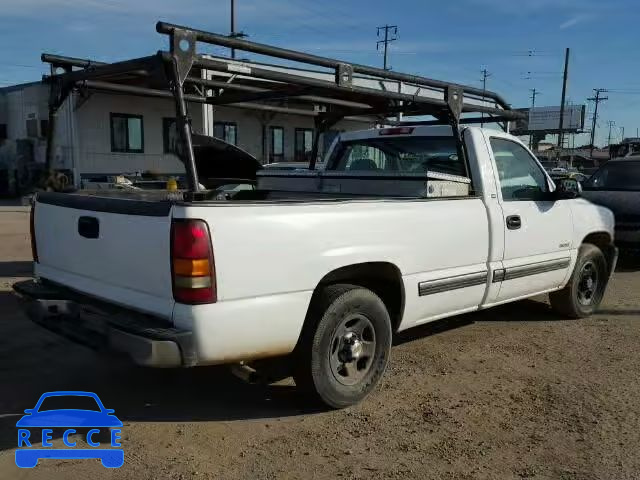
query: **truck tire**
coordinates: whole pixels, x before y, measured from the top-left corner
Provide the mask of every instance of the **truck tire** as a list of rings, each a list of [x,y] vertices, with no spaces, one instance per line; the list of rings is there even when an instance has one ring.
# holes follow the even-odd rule
[[[297,349],[293,376],[297,386],[314,399],[332,408],[343,408],[357,403],[366,397],[375,387],[383,375],[390,356],[392,329],[389,314],[382,300],[370,290],[355,285],[335,284],[324,288],[312,304]]]
[[[606,260],[601,250],[593,244],[584,244],[579,247],[578,256],[574,270],[566,286],[560,290],[549,294],[551,306],[557,312],[574,319],[587,317],[593,314],[599,306],[603,298],[609,278],[609,273]]]

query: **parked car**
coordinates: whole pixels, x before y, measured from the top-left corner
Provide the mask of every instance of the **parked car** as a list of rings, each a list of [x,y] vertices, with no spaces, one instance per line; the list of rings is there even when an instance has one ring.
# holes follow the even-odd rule
[[[303,170],[309,168],[309,162],[274,162],[276,163],[265,164],[264,168],[270,169],[281,170]],[[318,162],[315,167],[318,170],[322,170],[324,166],[323,163]]]
[[[170,367],[246,362],[287,355],[297,384],[309,390],[328,405],[342,407],[361,400],[379,380],[388,360],[392,334],[430,321],[549,292],[554,309],[571,318],[589,316],[598,307],[615,263],[612,212],[577,197],[562,183],[556,188],[541,166],[517,138],[504,133],[472,127],[463,130],[471,177],[465,175],[467,167],[458,156],[451,127],[422,127],[342,133],[327,157],[325,171],[261,171],[256,191],[238,192],[244,197],[228,201],[152,202],[56,193],[37,194],[32,214],[35,279],[15,284],[33,320],[75,338],[101,338],[108,347],[128,353],[139,365]],[[83,312],[82,304],[91,304],[91,318],[67,320],[66,312]]]
[[[570,178],[573,178],[581,184],[587,180],[590,177],[586,175],[581,173],[570,174]]]
[[[615,214],[615,234],[616,242],[620,247],[630,249],[640,249],[640,158],[629,157],[610,161],[603,166],[589,179],[583,183],[583,196],[595,203],[605,206]]]

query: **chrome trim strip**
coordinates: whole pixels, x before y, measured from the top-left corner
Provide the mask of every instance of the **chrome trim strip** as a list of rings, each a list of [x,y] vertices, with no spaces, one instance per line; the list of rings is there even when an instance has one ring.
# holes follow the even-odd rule
[[[459,289],[486,284],[488,271],[484,271],[476,272],[438,279],[421,282],[418,285],[419,296],[423,296]]]
[[[547,261],[512,267],[505,269],[500,269],[495,271],[493,277],[493,283],[521,278],[524,277],[564,269],[568,267],[572,261],[569,257],[564,259]]]

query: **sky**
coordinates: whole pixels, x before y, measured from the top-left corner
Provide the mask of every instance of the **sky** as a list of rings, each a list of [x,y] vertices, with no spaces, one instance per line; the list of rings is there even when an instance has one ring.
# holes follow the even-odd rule
[[[393,70],[481,87],[482,69],[488,70],[487,88],[503,95],[515,107],[528,107],[531,102],[531,88],[540,92],[536,99],[536,106],[556,106],[560,104],[565,47],[571,48],[567,103],[586,104],[589,116],[594,105],[586,99],[592,96],[594,88],[607,88],[609,100],[600,104],[595,144],[605,144],[609,133],[608,121],[615,121],[611,136],[618,142],[624,126],[626,136],[635,136],[640,124],[640,55],[639,44],[640,6],[636,0],[337,0],[236,0],[237,30],[249,34],[249,39],[353,62],[382,66],[382,54],[376,51],[377,27],[387,24],[398,26],[397,40],[390,46],[389,63]],[[168,49],[167,37],[155,32],[155,21],[162,20],[224,34],[229,32],[230,0],[0,0],[0,87],[37,80],[48,70],[40,61],[40,54],[45,52],[109,62],[148,55],[160,49]],[[227,55],[226,49],[208,46],[199,52]],[[589,142],[587,136],[578,136],[576,145]]]

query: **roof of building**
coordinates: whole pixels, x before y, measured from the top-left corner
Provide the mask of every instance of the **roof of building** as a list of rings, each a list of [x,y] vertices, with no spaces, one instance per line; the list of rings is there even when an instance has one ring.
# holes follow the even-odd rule
[[[5,94],[14,91],[18,91],[28,87],[42,84],[42,81],[31,81],[33,82],[28,82],[4,87],[0,87],[0,94]]]

